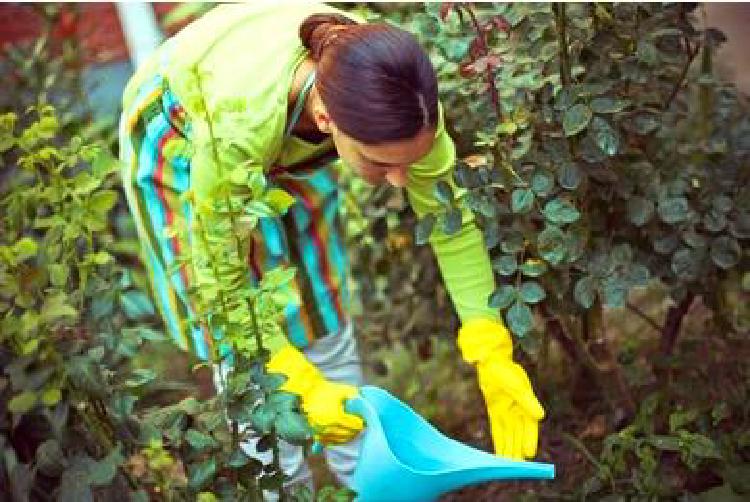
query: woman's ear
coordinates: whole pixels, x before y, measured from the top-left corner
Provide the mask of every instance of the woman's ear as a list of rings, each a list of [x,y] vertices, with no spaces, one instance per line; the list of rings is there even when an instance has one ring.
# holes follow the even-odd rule
[[[333,126],[333,123],[324,104],[320,98],[315,87],[310,94],[312,111],[312,117],[317,128],[324,134],[331,134]]]

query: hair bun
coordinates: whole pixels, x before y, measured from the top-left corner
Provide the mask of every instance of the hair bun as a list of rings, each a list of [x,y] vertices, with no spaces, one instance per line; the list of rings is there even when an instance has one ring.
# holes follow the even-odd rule
[[[299,35],[303,45],[309,50],[313,60],[319,61],[324,48],[331,43],[336,36],[336,32],[345,27],[358,24],[351,19],[345,16],[337,14],[314,14],[305,19],[299,30]]]

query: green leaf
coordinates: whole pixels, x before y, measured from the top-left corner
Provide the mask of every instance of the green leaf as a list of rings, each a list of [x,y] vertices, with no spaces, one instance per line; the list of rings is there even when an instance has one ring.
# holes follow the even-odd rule
[[[240,447],[231,454],[231,455],[228,461],[228,465],[233,468],[237,469],[246,466],[250,461],[250,457],[248,457]]]
[[[260,217],[258,218],[275,217],[279,215],[275,209],[264,202],[256,200],[252,200],[245,208],[245,212],[250,215]]]
[[[67,463],[63,452],[57,439],[48,439],[37,447],[36,454],[36,459],[39,470],[47,476],[55,477],[60,475]]]
[[[149,297],[144,292],[136,290],[132,290],[121,294],[119,298],[120,304],[121,307],[128,318],[134,320],[141,320],[149,317],[155,315],[155,309]]]
[[[558,182],[561,187],[570,190],[575,190],[580,185],[583,176],[578,165],[572,162],[564,162],[559,166],[558,175]]]
[[[535,304],[540,302],[546,298],[546,294],[543,288],[535,281],[527,281],[522,283],[520,290],[520,299],[526,303]]]
[[[218,447],[219,444],[212,436],[191,428],[185,433],[185,439],[195,450],[200,451]]]
[[[62,397],[62,391],[58,388],[49,388],[42,393],[41,400],[44,405],[50,407],[54,406],[60,401]]]
[[[40,321],[45,322],[53,321],[61,318],[68,317],[76,318],[79,312],[74,308],[66,303],[67,299],[66,295],[63,292],[46,298],[40,313]]]
[[[460,210],[456,208],[452,208],[444,215],[443,226],[443,232],[447,235],[452,235],[458,232],[461,228],[461,221],[462,219]]]
[[[306,420],[301,414],[290,411],[286,411],[279,414],[275,422],[276,429],[281,438],[293,444],[300,444],[305,442],[312,437],[313,432]]]
[[[217,472],[216,458],[210,457],[202,462],[190,464],[188,467],[188,484],[191,489],[197,491],[207,486],[216,474]]]
[[[637,47],[637,56],[639,61],[649,66],[653,66],[657,64],[659,59],[657,47],[653,43],[643,39],[639,39]]]
[[[69,468],[64,471],[61,477],[59,496],[59,502],[94,502],[93,494],[88,479],[88,474],[86,470],[79,468]]]
[[[38,245],[36,241],[29,237],[23,237],[13,246],[13,250],[15,254],[16,263],[20,263],[27,259],[36,255],[38,249]]]
[[[580,218],[580,212],[574,207],[570,201],[558,197],[548,202],[545,206],[543,212],[545,217],[549,222],[559,224],[572,223],[576,221]]]
[[[585,276],[577,281],[574,288],[574,297],[577,303],[586,309],[590,309],[593,304],[596,297],[596,283],[593,276]]]
[[[654,203],[650,200],[640,196],[633,196],[628,201],[628,215],[629,221],[639,228],[649,222],[653,216],[655,209]]]
[[[750,272],[745,272],[743,275],[741,285],[742,285],[742,289],[746,292],[750,292]]]
[[[693,281],[697,279],[701,273],[701,258],[697,251],[686,248],[682,248],[673,254],[671,262],[671,268],[672,270],[678,278],[684,281]]]
[[[267,392],[272,392],[277,390],[283,385],[287,378],[285,375],[277,373],[270,373],[261,375],[258,379],[256,383],[261,387],[261,389]]]
[[[624,307],[626,302],[627,294],[628,290],[627,285],[622,278],[616,275],[612,275],[605,278],[602,282],[602,291],[605,305],[611,307]]]
[[[525,246],[523,234],[517,231],[513,230],[504,235],[502,239],[501,248],[503,252],[508,253],[515,253],[519,252],[523,250]]]
[[[686,219],[689,207],[688,200],[684,197],[670,197],[659,200],[658,211],[660,217],[665,223],[672,224],[680,222]]]
[[[659,128],[661,124],[658,118],[651,114],[642,113],[636,116],[633,121],[632,129],[639,134],[644,135],[650,134],[655,131]]]
[[[516,298],[516,288],[511,285],[500,285],[490,296],[488,302],[489,307],[499,309],[506,309]]]
[[[274,211],[280,215],[284,215],[287,211],[296,201],[294,197],[282,189],[272,188],[264,195],[264,202],[270,206]]]
[[[436,198],[441,204],[446,205],[450,205],[453,201],[454,197],[452,188],[447,182],[443,180],[439,180],[435,185],[434,193]]]
[[[662,451],[666,451],[679,452],[681,448],[681,442],[680,438],[675,436],[661,435],[653,435],[648,438],[649,443],[657,449]]]
[[[230,172],[229,177],[230,182],[236,185],[243,186],[247,183],[248,179],[249,171],[243,166],[237,166]]]
[[[468,38],[450,38],[444,39],[440,47],[443,49],[446,58],[453,63],[459,63],[468,53],[471,40]]]
[[[553,265],[560,264],[564,259],[566,250],[564,233],[556,226],[550,225],[537,235],[537,246],[539,254],[543,259]]]
[[[541,260],[529,259],[519,267],[523,274],[529,277],[538,277],[544,274],[548,269],[548,268],[545,262]]]
[[[299,395],[284,391],[275,391],[267,399],[266,404],[270,407],[278,412],[292,411],[299,406]]]
[[[701,458],[722,459],[722,456],[715,442],[710,438],[701,434],[693,433],[689,433],[689,439],[687,442],[689,446],[689,450],[691,454]]]
[[[632,264],[628,269],[626,278],[628,285],[632,287],[641,286],[646,286],[651,278],[651,275],[648,268],[644,265],[640,264]]]
[[[88,204],[90,210],[100,215],[106,215],[116,204],[118,197],[117,191],[111,190],[101,190],[91,195]]]
[[[727,225],[727,218],[725,214],[718,211],[713,208],[704,214],[702,221],[704,227],[707,231],[712,232],[719,232],[723,230]]]
[[[492,263],[495,270],[500,274],[504,276],[509,276],[515,273],[517,269],[517,263],[516,256],[512,254],[503,255],[495,259]]]
[[[592,118],[592,112],[590,108],[583,104],[576,104],[566,110],[563,119],[563,129],[566,137],[572,136],[577,134],[584,130],[588,125]]]
[[[16,395],[8,402],[7,407],[12,413],[23,414],[28,412],[36,405],[38,396],[36,392],[32,391],[25,391]]]
[[[257,406],[253,411],[251,417],[251,421],[254,429],[264,434],[270,433],[278,414],[274,407],[268,405],[268,403],[264,403]]]
[[[157,377],[156,372],[150,369],[141,368],[133,370],[132,375],[129,379],[125,380],[124,384],[129,387],[136,387],[144,385],[154,380]]]
[[[742,250],[738,241],[733,238],[726,236],[720,236],[713,240],[710,252],[713,262],[722,269],[730,269],[738,264],[742,255]]]
[[[415,227],[415,243],[418,245],[423,245],[428,242],[430,236],[433,230],[436,220],[435,214],[428,214],[421,218],[418,222]]]
[[[511,330],[518,336],[525,336],[531,329],[533,325],[533,316],[530,308],[525,304],[519,301],[516,301],[506,314],[506,321]]]
[[[112,255],[105,251],[97,251],[99,252],[87,254],[86,259],[90,259],[94,264],[100,265],[104,265],[114,260]]]
[[[88,482],[94,486],[105,486],[110,484],[116,475],[118,467],[124,460],[120,450],[120,446],[115,447],[107,456],[100,460],[92,462],[88,464]]]
[[[574,97],[568,88],[563,88],[555,95],[554,106],[555,111],[561,111],[570,108],[574,103]]]
[[[734,205],[733,201],[731,198],[724,195],[719,195],[714,198],[713,203],[713,208],[717,211],[721,213],[727,213],[731,211]]]
[[[628,100],[619,99],[608,97],[597,97],[592,100],[590,104],[591,109],[595,113],[607,114],[614,113],[621,111],[631,104]]]
[[[128,394],[116,393],[112,400],[112,410],[117,417],[124,419],[128,417],[132,414],[134,405],[137,399],[135,396]]]
[[[529,212],[532,208],[535,197],[532,190],[519,188],[512,191],[511,202],[511,208],[514,213],[521,214]]]
[[[69,267],[64,264],[59,264],[53,263],[47,267],[52,285],[59,287],[65,286],[68,280],[69,274]]]
[[[552,191],[554,187],[554,178],[548,174],[544,172],[537,172],[532,176],[531,183],[531,189],[538,195],[543,197],[548,195]]]
[[[517,131],[518,127],[516,123],[511,121],[506,121],[496,126],[496,132],[500,135],[513,135]]]
[[[620,141],[618,134],[606,120],[600,117],[594,117],[591,123],[590,131],[593,135],[595,142],[602,152],[610,156],[614,156],[618,153]]]
[[[277,266],[264,274],[261,284],[261,288],[265,291],[275,290],[289,285],[295,277],[297,269],[295,267],[285,266]]]

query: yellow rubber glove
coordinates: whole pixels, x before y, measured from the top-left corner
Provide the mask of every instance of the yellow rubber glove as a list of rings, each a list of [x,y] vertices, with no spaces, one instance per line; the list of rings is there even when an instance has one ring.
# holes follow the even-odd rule
[[[468,321],[459,331],[458,344],[464,359],[476,366],[479,385],[482,391],[487,408],[493,442],[496,454],[504,457],[518,460],[535,456],[538,442],[538,422],[544,418],[545,412],[535,395],[528,377],[524,369],[512,361],[512,341],[506,328],[499,322],[484,319]]]
[[[280,389],[300,396],[302,409],[315,433],[315,440],[325,444],[345,443],[353,439],[364,428],[364,422],[360,417],[344,412],[345,400],[358,396],[358,391],[355,386],[332,382],[326,379],[322,373],[306,359],[302,352],[288,344],[272,356],[266,367],[269,373],[277,373],[285,375],[287,379]]]

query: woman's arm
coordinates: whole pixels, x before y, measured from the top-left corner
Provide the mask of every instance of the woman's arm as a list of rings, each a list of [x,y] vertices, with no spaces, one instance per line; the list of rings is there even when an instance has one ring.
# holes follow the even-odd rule
[[[462,323],[472,319],[486,318],[495,320],[499,319],[497,310],[488,306],[488,299],[495,287],[494,278],[488,254],[484,245],[483,236],[475,224],[472,212],[464,207],[462,211],[462,226],[456,234],[448,236],[439,228],[435,228],[429,240],[436,257],[445,284]],[[440,107],[439,122],[434,145],[430,153],[410,168],[407,191],[410,204],[419,218],[428,213],[441,211],[442,207],[434,194],[434,187],[438,180],[445,180],[451,187],[458,198],[465,190],[457,187],[452,176],[456,158],[455,145],[445,129],[442,105]]]

